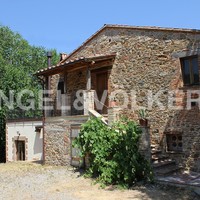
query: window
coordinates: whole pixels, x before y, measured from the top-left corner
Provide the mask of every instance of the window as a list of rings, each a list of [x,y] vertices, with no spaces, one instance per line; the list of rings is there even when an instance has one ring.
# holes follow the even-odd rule
[[[181,60],[182,68],[182,72],[184,85],[198,85],[199,83],[199,72],[198,61],[198,57],[196,56],[192,56],[190,57],[182,58]]]
[[[197,102],[191,102],[191,107],[195,107],[197,104]]]
[[[64,94],[64,81],[60,81],[58,84],[58,88],[57,89],[61,91],[61,94]]]
[[[181,152],[182,150],[183,145],[182,140],[182,135],[180,134],[168,134],[166,135],[167,143],[167,149],[168,151]]]

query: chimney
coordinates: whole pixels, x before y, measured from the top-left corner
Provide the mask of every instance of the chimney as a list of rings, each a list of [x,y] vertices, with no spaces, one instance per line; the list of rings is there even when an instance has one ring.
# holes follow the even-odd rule
[[[48,63],[48,67],[52,66],[51,65],[51,62],[52,52],[48,51],[47,53]]]
[[[68,55],[64,53],[60,53],[60,61],[64,60]]]

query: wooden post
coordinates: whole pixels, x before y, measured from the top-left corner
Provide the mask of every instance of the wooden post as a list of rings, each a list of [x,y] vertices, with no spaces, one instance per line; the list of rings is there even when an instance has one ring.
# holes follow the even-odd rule
[[[89,110],[94,110],[94,90],[84,90],[83,92],[84,108],[84,115],[88,115],[89,114]]]
[[[88,67],[87,72],[87,81],[86,90],[91,90],[91,72]]]

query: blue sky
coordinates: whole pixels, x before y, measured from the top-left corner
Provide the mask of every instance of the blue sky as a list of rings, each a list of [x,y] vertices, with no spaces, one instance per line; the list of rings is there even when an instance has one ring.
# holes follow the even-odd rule
[[[132,0],[101,0],[97,1],[93,0],[32,0],[0,0],[0,24],[2,25],[9,26],[12,30],[21,34],[30,44],[47,48],[54,48],[59,52],[64,52],[69,53],[80,45],[89,37],[105,24],[122,24],[142,26],[153,26],[170,27],[185,28],[200,29],[200,13],[199,9],[200,5],[200,0],[168,0],[164,1],[160,0],[140,0],[136,1]]]

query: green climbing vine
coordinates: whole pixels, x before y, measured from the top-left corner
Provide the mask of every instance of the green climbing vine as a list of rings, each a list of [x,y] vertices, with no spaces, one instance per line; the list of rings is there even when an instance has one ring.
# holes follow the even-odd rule
[[[100,119],[96,118],[92,118],[82,126],[79,136],[75,140],[73,145],[80,150],[82,158],[89,153],[90,157],[90,166],[87,172],[88,176],[95,177],[103,184],[116,184],[128,186],[132,185],[138,181],[142,180],[151,181],[152,179],[152,173],[150,165],[147,160],[142,157],[138,150],[138,146],[139,140],[141,134],[141,130],[139,126],[134,122],[124,118],[116,123],[111,127],[106,126]]]

